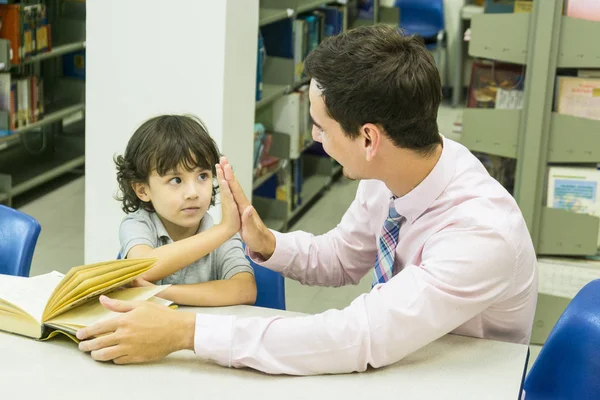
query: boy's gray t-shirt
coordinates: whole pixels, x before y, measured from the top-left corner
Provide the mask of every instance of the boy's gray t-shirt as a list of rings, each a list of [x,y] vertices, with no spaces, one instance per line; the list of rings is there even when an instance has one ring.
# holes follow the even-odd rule
[[[188,284],[218,280],[226,280],[241,272],[249,272],[253,274],[253,270],[245,256],[240,236],[237,234],[209,254],[184,268],[154,283],[157,284]],[[127,215],[123,220],[120,227],[120,242],[121,246],[120,253],[124,259],[131,248],[137,245],[145,245],[156,248],[173,242],[156,213],[141,209]],[[212,217],[207,213],[201,221],[198,232],[205,231],[214,225]]]

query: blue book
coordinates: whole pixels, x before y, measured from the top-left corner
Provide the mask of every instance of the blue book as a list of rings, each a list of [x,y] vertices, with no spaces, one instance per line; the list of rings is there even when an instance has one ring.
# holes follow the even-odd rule
[[[325,13],[325,28],[324,33],[325,37],[334,36],[342,32],[343,24],[343,14],[337,7],[328,6],[321,8]]]
[[[258,40],[257,62],[256,75],[256,96],[255,101],[259,102],[262,98],[263,82],[263,68],[265,57],[265,52],[264,39],[260,30],[259,29]]]
[[[264,45],[268,56],[273,56],[285,58],[294,58],[294,43],[295,38],[294,33],[294,20],[289,18],[285,19],[262,27],[262,33],[264,40]]]

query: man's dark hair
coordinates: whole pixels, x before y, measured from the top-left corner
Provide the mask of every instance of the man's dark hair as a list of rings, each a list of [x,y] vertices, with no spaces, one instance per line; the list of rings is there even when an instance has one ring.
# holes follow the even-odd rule
[[[379,124],[397,147],[412,149],[427,156],[441,141],[437,124],[437,114],[442,95],[440,76],[432,56],[417,37],[404,35],[396,28],[385,24],[352,29],[343,34],[325,39],[305,60],[304,69],[308,76],[315,80],[322,91],[328,115],[339,123],[349,138],[358,138],[360,127],[367,123]]]
[[[125,213],[130,213],[142,208],[150,212],[154,211],[152,204],[139,199],[132,187],[132,183],[148,183],[149,176],[155,170],[161,176],[182,166],[189,171],[199,168],[212,171],[214,178],[216,174],[215,166],[219,161],[220,154],[214,140],[210,137],[204,124],[197,118],[192,116],[172,115],[162,115],[151,119],[143,123],[134,133],[129,141],[124,154],[115,158],[117,170],[117,179],[121,195],[116,198],[122,202],[122,208]],[[213,184],[211,206],[214,204],[218,186]]]

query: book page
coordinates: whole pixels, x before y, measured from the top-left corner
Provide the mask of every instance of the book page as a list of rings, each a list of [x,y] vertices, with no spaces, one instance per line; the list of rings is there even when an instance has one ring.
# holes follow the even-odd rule
[[[78,328],[88,326],[97,322],[119,315],[119,314],[106,309],[101,304],[97,299],[82,305],[47,321],[47,325],[59,325],[74,326]],[[161,286],[154,286],[131,288],[124,289],[115,291],[107,294],[107,297],[120,300],[133,301],[147,300],[171,285],[163,285]],[[165,300],[159,303],[166,305],[172,303]]]
[[[0,297],[3,300],[16,306],[27,313],[37,321],[41,323],[42,316],[47,303],[53,291],[63,278],[63,274],[55,271],[50,273],[33,277],[22,277],[6,275],[0,275]]]

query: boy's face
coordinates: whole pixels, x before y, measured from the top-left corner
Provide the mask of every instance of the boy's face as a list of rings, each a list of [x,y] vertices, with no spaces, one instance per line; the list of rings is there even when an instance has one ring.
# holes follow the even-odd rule
[[[173,230],[179,231],[182,229],[195,231],[210,206],[213,187],[213,176],[211,171],[199,168],[189,172],[181,166],[176,170],[167,172],[165,176],[160,176],[155,170],[149,175],[148,184],[135,185],[134,189],[141,200],[147,202],[151,202],[154,209],[171,235]]]

